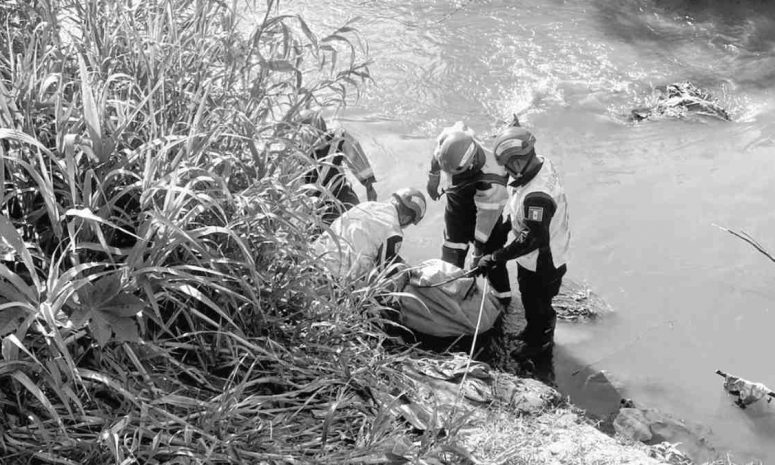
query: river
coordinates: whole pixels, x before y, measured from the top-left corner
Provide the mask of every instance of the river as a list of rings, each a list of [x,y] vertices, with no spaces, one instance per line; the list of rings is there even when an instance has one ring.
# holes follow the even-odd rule
[[[572,251],[567,278],[586,285],[616,311],[595,324],[561,324],[557,333],[556,369],[560,388],[583,407],[586,398],[583,383],[573,377],[572,367],[589,364],[593,370],[605,370],[638,405],[660,409],[709,428],[716,448],[732,451],[734,459],[775,463],[775,405],[740,410],[722,390],[722,379],[713,372],[720,369],[775,387],[775,373],[771,356],[775,351],[775,264],[746,243],[713,225],[745,231],[775,253],[775,68],[775,6],[764,1],[552,0],[507,1],[295,0],[280,6],[303,15],[322,34],[352,18],[368,46],[374,83],[364,88],[360,99],[339,115],[342,124],[358,135],[380,179],[376,189],[382,198],[406,184],[423,189],[435,136],[442,127],[462,119],[483,135],[514,111],[537,136],[537,152],[551,158],[561,171],[568,195],[572,230]],[[652,99],[654,87],[687,79],[713,93],[729,111],[734,121],[704,120],[625,121],[628,111]],[[412,262],[439,256],[444,202],[433,202],[423,223],[407,229],[403,255]]]

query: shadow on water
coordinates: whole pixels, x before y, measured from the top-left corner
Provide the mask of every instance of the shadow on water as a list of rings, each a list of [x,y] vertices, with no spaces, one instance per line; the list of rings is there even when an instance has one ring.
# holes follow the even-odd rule
[[[630,0],[631,5],[623,7],[621,3],[599,0],[595,4],[598,19],[607,32],[627,42],[641,43],[650,41],[662,42],[673,37],[679,27],[685,30],[695,29],[696,25],[706,23],[715,25],[716,32],[738,40],[736,45],[750,52],[771,52],[775,43],[775,31],[771,26],[775,16],[775,2],[760,0],[738,1],[708,0]]]
[[[554,370],[556,374],[557,387],[563,395],[569,396],[573,403],[586,411],[591,418],[603,422],[602,429],[609,433],[613,431],[610,423],[618,410],[624,395],[622,387],[616,384],[605,371],[598,370],[586,362],[574,356],[572,352],[566,349],[561,344],[554,348]]]
[[[602,31],[613,38],[658,55],[666,62],[685,62],[687,75],[682,77],[702,86],[712,86],[730,77],[737,83],[759,89],[770,88],[775,80],[775,2],[760,0],[631,0],[628,6],[618,2],[600,0],[595,2],[594,14]],[[687,56],[687,49],[694,51],[695,57]],[[692,67],[692,58],[697,60]]]

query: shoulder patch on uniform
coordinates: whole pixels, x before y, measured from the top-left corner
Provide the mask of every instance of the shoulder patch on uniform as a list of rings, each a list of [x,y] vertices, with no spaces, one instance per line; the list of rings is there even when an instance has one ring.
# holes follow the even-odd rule
[[[543,218],[544,211],[543,207],[529,206],[527,213],[527,220],[541,222]]]

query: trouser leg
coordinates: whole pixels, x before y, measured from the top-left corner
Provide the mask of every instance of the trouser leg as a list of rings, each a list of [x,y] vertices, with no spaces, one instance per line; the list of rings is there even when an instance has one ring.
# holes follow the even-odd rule
[[[459,268],[463,268],[465,264],[465,260],[468,250],[468,245],[466,244],[455,243],[445,239],[445,241],[442,247],[442,261],[455,265]]]
[[[445,211],[445,217],[444,242],[442,246],[442,260],[446,262],[454,265],[462,269],[465,265],[465,261],[469,247],[469,243],[473,240],[474,226],[474,221],[470,218],[466,218],[465,212],[459,212],[450,208],[449,203]]]
[[[349,183],[345,183],[338,189],[336,193],[336,197],[342,204],[345,211],[349,210],[355,205],[359,204],[360,200],[352,187]]]
[[[487,276],[489,282],[492,288],[493,293],[505,308],[509,306],[512,296],[510,283],[506,263],[502,263],[497,265],[488,271]],[[483,254],[489,254],[503,247],[507,240],[510,225],[502,220],[494,227],[494,228],[482,251]]]
[[[553,343],[556,323],[556,312],[552,305],[552,300],[559,292],[563,276],[566,270],[564,265],[549,276],[543,276],[519,266],[518,271],[518,279],[522,302],[525,312],[526,325],[521,338],[530,346],[541,346]]]

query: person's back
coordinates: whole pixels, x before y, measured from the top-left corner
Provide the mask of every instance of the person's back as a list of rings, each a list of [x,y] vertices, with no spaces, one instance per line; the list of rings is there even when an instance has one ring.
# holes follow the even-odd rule
[[[419,190],[412,188],[403,188],[393,193],[388,202],[379,202],[369,201],[356,206],[335,220],[327,231],[316,240],[313,246],[326,268],[336,276],[357,279],[367,276],[372,270],[387,265],[393,261],[402,261],[398,254],[403,238],[403,229],[411,224],[416,224],[424,217],[426,210],[426,201],[424,196]]]
[[[364,202],[345,212],[331,224],[330,231],[325,233],[314,243],[316,250],[331,273],[337,276],[348,276],[352,278],[362,278],[384,260],[384,244],[392,237],[399,241],[403,237],[395,207],[389,203],[373,202]]]

